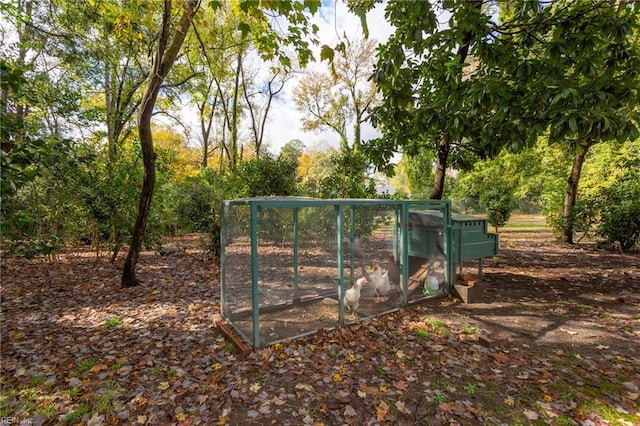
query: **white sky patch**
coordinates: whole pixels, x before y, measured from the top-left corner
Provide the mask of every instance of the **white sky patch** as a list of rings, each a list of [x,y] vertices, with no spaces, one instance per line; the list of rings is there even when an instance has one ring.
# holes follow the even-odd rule
[[[324,142],[331,146],[336,147],[340,144],[338,134],[329,131],[317,132],[303,132],[301,122],[302,114],[298,112],[292,98],[293,89],[298,83],[299,79],[305,77],[301,76],[293,79],[287,83],[280,99],[271,107],[270,118],[266,126],[265,141],[272,152],[277,154],[284,145],[295,139],[301,140],[306,146],[316,146],[320,143]],[[321,45],[326,44],[333,47],[345,36],[351,40],[363,37],[363,30],[359,18],[348,11],[345,3],[340,0],[324,0],[321,7],[311,21],[319,27],[318,37]],[[392,28],[384,19],[384,4],[379,4],[366,16],[370,34],[369,37],[380,42],[386,41],[392,32]],[[315,52],[316,62],[312,62],[304,71],[328,72],[328,66],[326,61],[320,61],[319,46]],[[377,137],[378,133],[370,125],[364,124],[362,136],[363,140]]]

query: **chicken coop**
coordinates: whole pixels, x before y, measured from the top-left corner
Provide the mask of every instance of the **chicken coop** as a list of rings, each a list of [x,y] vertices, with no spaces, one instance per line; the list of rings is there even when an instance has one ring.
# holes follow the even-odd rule
[[[336,199],[332,200],[294,197],[267,197],[223,201],[221,219],[221,308],[223,317],[240,336],[255,348],[314,333],[320,329],[336,327],[383,314],[449,293],[454,283],[455,270],[451,206],[448,200],[419,201],[378,199]]]

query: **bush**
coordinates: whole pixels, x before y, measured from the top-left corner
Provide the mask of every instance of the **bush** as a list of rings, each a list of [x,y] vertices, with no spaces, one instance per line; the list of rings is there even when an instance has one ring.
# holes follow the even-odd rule
[[[626,202],[621,205],[614,205],[604,209],[600,225],[597,231],[598,235],[606,238],[607,242],[612,243],[618,242],[622,251],[627,252],[631,251],[640,241],[640,202]]]
[[[511,213],[515,207],[515,203],[513,195],[509,189],[502,185],[488,190],[482,193],[480,197],[480,204],[485,210],[488,220],[495,227],[496,233],[499,228],[506,224],[510,217]]]

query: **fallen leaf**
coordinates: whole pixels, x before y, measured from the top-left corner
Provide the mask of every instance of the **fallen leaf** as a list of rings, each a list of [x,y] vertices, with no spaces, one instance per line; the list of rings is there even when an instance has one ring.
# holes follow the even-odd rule
[[[535,412],[524,408],[523,413],[527,418],[528,419],[534,421],[539,419],[539,415]]]
[[[403,390],[403,391],[408,389],[408,383],[405,381],[397,381],[393,382],[393,384],[394,387],[399,390]]]
[[[271,401],[274,405],[279,406],[283,405],[287,402],[286,401],[277,397]]]
[[[381,388],[370,386],[365,384],[361,384],[359,388],[359,392],[361,392],[365,395],[380,396],[384,395],[386,392],[386,388],[385,386],[383,391]]]
[[[351,405],[347,405],[345,408],[343,415],[346,417],[354,417],[358,415],[358,414],[355,410]]]
[[[99,372],[104,370],[108,370],[108,366],[104,364],[100,364],[93,366],[90,370],[90,372],[94,373]]]
[[[389,407],[383,400],[376,408],[376,417],[378,421],[384,421],[387,416]]]

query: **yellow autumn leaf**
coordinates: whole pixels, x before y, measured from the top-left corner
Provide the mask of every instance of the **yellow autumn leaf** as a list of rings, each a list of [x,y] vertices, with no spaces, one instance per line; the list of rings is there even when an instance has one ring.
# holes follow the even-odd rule
[[[514,399],[510,397],[506,397],[504,400],[505,404],[509,406],[514,406],[515,404],[515,403]]]
[[[183,421],[187,419],[188,415],[184,413],[180,413],[176,415],[176,420],[181,421]]]
[[[215,363],[210,367],[214,370],[220,370],[222,368],[222,364],[220,363]]]
[[[16,340],[17,340],[21,339],[24,335],[22,333],[16,332],[11,332],[9,335],[11,339]]]
[[[383,385],[382,384],[379,388],[380,391],[384,393],[386,393],[388,389],[388,387]]]
[[[229,418],[227,417],[220,417],[217,422],[217,426],[223,426],[227,424],[229,420]]]
[[[333,376],[334,383],[335,382],[341,382],[343,379],[341,374],[337,373]]]
[[[261,389],[261,385],[257,383],[255,383],[251,385],[249,389],[253,392],[256,393]]]
[[[547,402],[551,402],[553,401],[553,397],[551,395],[545,394],[544,396],[544,400]]]
[[[170,386],[168,382],[162,382],[158,385],[158,389],[161,390],[165,390],[169,388]]]
[[[353,354],[349,354],[348,358],[347,359],[349,363],[351,363],[355,361],[355,355]]]

